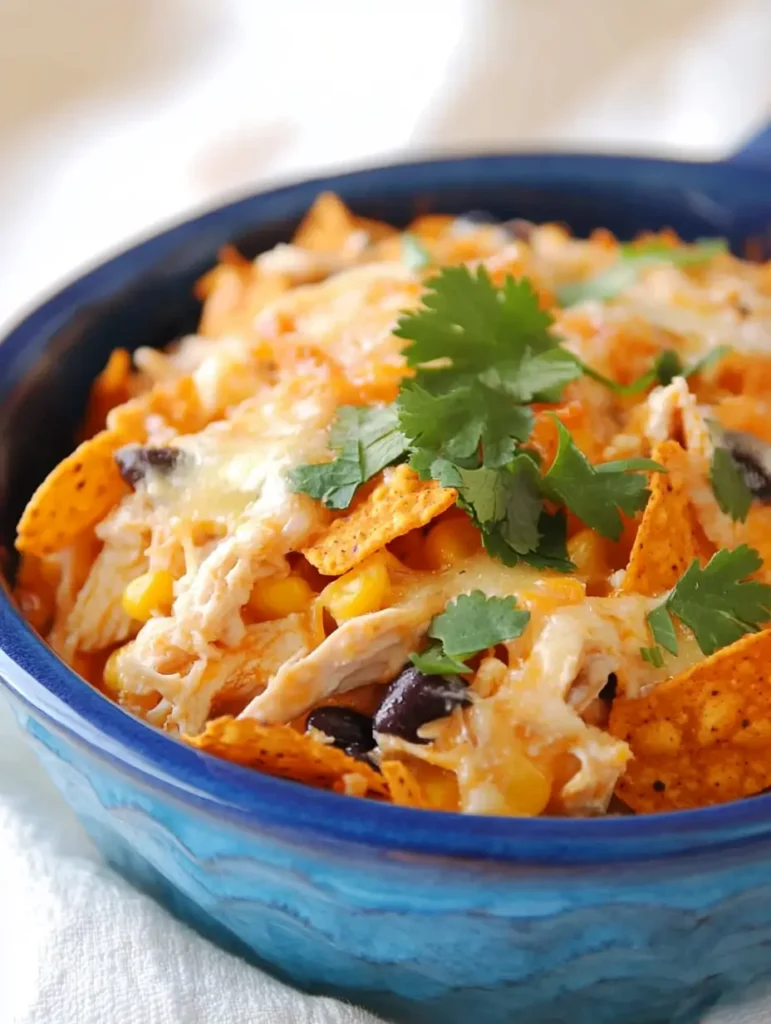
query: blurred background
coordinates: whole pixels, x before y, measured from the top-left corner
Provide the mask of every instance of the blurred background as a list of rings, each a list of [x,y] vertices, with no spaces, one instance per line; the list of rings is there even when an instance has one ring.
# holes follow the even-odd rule
[[[630,151],[712,159],[724,155],[764,122],[771,110],[771,0],[0,0],[0,323],[4,323],[55,281],[153,226],[218,198],[321,168],[364,164],[413,152],[536,147]]]

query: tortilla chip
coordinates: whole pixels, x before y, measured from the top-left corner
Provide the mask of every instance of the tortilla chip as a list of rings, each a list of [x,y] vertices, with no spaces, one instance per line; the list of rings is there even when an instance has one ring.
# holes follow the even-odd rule
[[[456,218],[450,215],[438,214],[426,214],[417,217],[409,224],[407,231],[425,241],[436,241],[451,227]]]
[[[102,431],[81,445],[49,474],[30,499],[18,525],[16,546],[19,551],[43,557],[69,546],[84,531],[98,523],[129,490],[119,474],[114,458],[115,451],[126,443],[126,438],[114,431]]]
[[[317,198],[299,226],[292,240],[293,244],[313,251],[336,251],[341,249],[352,232],[357,229],[355,218],[338,196],[331,192],[323,192]]]
[[[20,559],[15,581],[14,596],[24,617],[37,632],[44,636],[53,620],[56,607],[56,595],[61,573],[61,567],[57,561],[52,559],[43,559],[31,554],[23,554]]]
[[[620,593],[654,596],[672,588],[695,558],[701,553],[694,515],[685,478],[687,454],[676,441],[664,441],[654,447],[651,457],[667,469],[667,473],[652,473],[651,478],[650,496],[633,544],[628,566],[620,587]]]
[[[388,786],[389,794],[393,803],[398,805],[422,809],[428,809],[429,805],[418,781],[411,769],[404,762],[396,760],[387,760],[382,763],[382,774]]]
[[[131,356],[127,350],[119,348],[112,352],[104,369],[97,377],[92,386],[87,405],[82,432],[82,439],[89,439],[105,427],[107,415],[114,407],[127,401],[130,397],[131,365]]]
[[[364,762],[355,759],[336,747],[319,742],[310,735],[298,731],[287,725],[264,725],[252,719],[238,719],[231,717],[222,717],[210,721],[202,735],[182,737],[193,747],[229,761],[252,768],[272,776],[289,779],[325,789],[345,788],[344,776],[351,774],[361,776],[367,781],[367,790],[371,795],[388,796],[387,782],[376,770]]]
[[[147,438],[146,422],[149,416],[158,416],[179,434],[196,433],[206,425],[210,418],[201,403],[196,386],[191,376],[184,376],[175,379],[158,383],[145,393],[111,410],[107,418],[108,429],[122,436],[122,444],[134,442],[143,443]]]
[[[206,298],[198,330],[199,334],[211,338],[248,333],[252,329],[255,318],[264,307],[290,289],[292,282],[287,275],[263,272],[251,264],[245,273],[242,268],[223,264],[215,269],[216,277]]]
[[[453,488],[445,488],[433,481],[421,481],[415,472],[404,464],[384,471],[383,478],[370,494],[345,517],[335,520],[312,545],[301,552],[324,575],[341,575],[396,538],[426,524],[454,504],[458,494]]]
[[[616,794],[635,811],[643,813],[701,807],[754,795],[771,786],[771,629],[746,636],[637,699],[617,698],[612,709],[609,726],[611,734],[630,743],[634,757],[616,788]]]

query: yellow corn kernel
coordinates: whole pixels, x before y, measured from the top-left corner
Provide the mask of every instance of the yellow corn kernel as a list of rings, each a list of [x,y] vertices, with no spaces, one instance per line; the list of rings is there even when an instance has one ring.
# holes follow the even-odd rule
[[[334,619],[339,623],[361,615],[380,610],[388,600],[391,587],[386,561],[380,554],[376,554],[328,585],[320,596],[322,602]]]
[[[550,800],[552,785],[552,780],[540,766],[536,764],[522,752],[512,749],[506,761],[506,780],[505,795],[508,814],[526,816],[538,816],[544,811]]]
[[[587,528],[579,531],[569,539],[567,545],[568,555],[576,566],[578,575],[582,576],[592,581],[606,579],[612,570],[609,563],[607,545],[604,539],[592,530]]]
[[[145,573],[131,581],[124,590],[122,597],[122,608],[132,619],[142,622],[149,620],[154,613],[167,614],[170,610],[173,600],[174,577],[164,569]]]
[[[430,530],[424,542],[423,559],[427,568],[436,570],[448,567],[478,552],[481,546],[481,538],[478,529],[465,517],[452,517],[437,523]]]
[[[109,655],[105,663],[103,671],[103,687],[106,694],[114,699],[118,698],[121,687],[118,666],[118,656],[123,648],[118,647]]]
[[[316,595],[307,580],[298,575],[291,575],[286,578],[258,580],[249,598],[249,608],[258,621],[269,621],[283,618],[290,614],[305,611],[310,605]]]

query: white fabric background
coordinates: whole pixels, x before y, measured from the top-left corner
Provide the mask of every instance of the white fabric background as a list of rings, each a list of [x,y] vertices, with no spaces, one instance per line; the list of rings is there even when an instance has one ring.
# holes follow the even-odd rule
[[[161,222],[229,195],[317,169],[389,159],[406,152],[536,146],[609,149],[713,158],[728,152],[771,115],[771,0],[265,0],[0,0],[0,325],[10,321],[59,280]],[[19,740],[0,702],[0,1024],[360,1024],[372,1017],[328,1001],[302,998],[205,943],[105,869],[74,820]],[[709,1016],[711,1024],[771,1022],[771,1007]]]

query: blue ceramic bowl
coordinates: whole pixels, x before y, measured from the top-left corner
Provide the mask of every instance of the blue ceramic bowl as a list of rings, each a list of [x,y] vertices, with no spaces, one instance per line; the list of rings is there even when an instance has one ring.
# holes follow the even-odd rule
[[[483,819],[381,806],[271,779],[199,753],[137,721],[74,676],[31,632],[6,596],[0,596],[0,672],[17,716],[43,763],[109,861],[207,936],[299,987],[360,1002],[395,1020],[437,1024],[570,1021],[574,1024],[694,1022],[716,1000],[743,995],[771,970],[771,796],[695,812],[598,820]],[[368,170],[300,184],[242,200],[165,231],[93,270],[40,306],[0,345],[0,536],[10,564],[14,522],[34,486],[71,445],[90,382],[113,347],[165,343],[194,326],[198,310],[190,289],[227,240],[251,254],[286,238],[320,189],[334,189],[359,212],[401,224],[418,211],[490,210],[495,215],[567,221],[578,233],[605,224],[622,237],[671,224],[686,238],[723,234],[736,246],[771,226],[771,175],[750,160],[710,165],[592,156],[493,156],[434,161]]]

